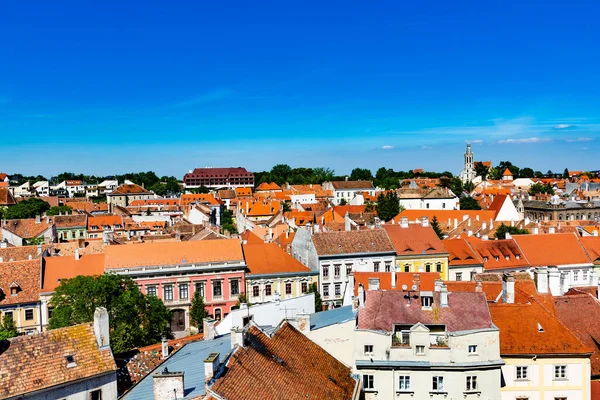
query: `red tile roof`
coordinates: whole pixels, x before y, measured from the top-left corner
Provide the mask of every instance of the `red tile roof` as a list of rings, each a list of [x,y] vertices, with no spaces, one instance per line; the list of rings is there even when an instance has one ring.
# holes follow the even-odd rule
[[[445,254],[446,250],[438,236],[430,225],[424,227],[420,224],[410,224],[405,228],[398,225],[393,225],[387,224],[383,226],[390,239],[398,255],[433,254]]]
[[[140,185],[134,184],[123,184],[116,188],[116,189],[107,195],[112,196],[123,195],[140,194],[148,194],[152,193]]]
[[[52,330],[41,333],[12,338],[9,345],[0,358],[0,369],[3,373],[0,377],[0,397],[5,398],[16,396],[20,398],[28,393],[86,379],[117,370],[110,348],[99,350],[91,323],[86,323],[69,327]],[[72,355],[76,366],[67,368],[66,355]]]
[[[57,229],[67,229],[71,228],[82,227],[87,228],[87,215],[83,214],[74,214],[70,215],[56,216],[54,218],[54,222]]]
[[[543,266],[573,264],[589,264],[592,262],[574,233],[569,233],[565,234],[549,234],[527,235],[514,235],[513,238],[528,259],[532,266]]]
[[[61,280],[74,278],[79,275],[91,276],[104,274],[104,254],[90,254],[80,256],[80,260],[76,260],[74,256],[67,256],[45,257],[43,260],[44,266],[43,271],[41,292],[46,293],[53,292],[60,283]]]
[[[185,194],[181,196],[180,205],[185,206],[194,203],[198,203],[210,205],[215,206],[219,206],[221,203],[211,194]]]
[[[213,241],[200,241],[149,243],[136,244],[127,246],[119,245],[107,246],[105,250],[105,269],[120,268],[131,268],[149,266],[189,264],[215,262],[239,262],[244,260],[241,245],[238,239],[225,239]]]
[[[249,327],[247,334],[247,346],[236,349],[228,361],[226,372],[217,379],[210,389],[220,396],[229,400],[302,400],[309,399],[347,400],[352,398],[357,382],[352,378],[350,369],[336,359],[285,321],[271,338],[254,326]]]
[[[490,310],[494,323],[500,330],[500,351],[502,356],[535,355],[577,355],[584,356],[593,350],[580,341],[554,314],[552,309],[535,300],[528,304],[496,304],[490,303]]]
[[[0,256],[4,262],[13,261],[23,261],[31,259],[40,259],[42,255],[45,250],[50,248],[50,245],[40,245],[39,247],[36,245],[29,245],[27,246],[18,246],[12,247],[0,248]]]
[[[313,241],[318,255],[322,256],[329,255],[349,254],[358,253],[375,253],[390,252],[395,253],[395,249],[384,229],[374,229],[370,230],[353,231],[322,232],[313,234]]]
[[[7,187],[0,187],[0,206],[6,206],[15,205],[16,203],[15,199],[10,191]]]
[[[589,294],[578,294],[565,296],[555,297],[554,302],[557,317],[562,323],[584,343],[594,351],[591,360],[591,375],[595,377],[600,377],[600,321],[592,316],[600,315],[600,303],[596,297]]]
[[[479,258],[477,254],[465,238],[459,238],[457,239],[446,239],[442,241],[442,243],[449,254],[449,266],[472,265],[483,264],[483,260]]]
[[[306,267],[274,243],[261,243],[259,244],[249,244],[243,245],[243,249],[246,262],[250,274],[277,274],[300,273],[306,273],[311,272],[310,268]]]
[[[595,237],[591,236],[589,237],[580,237],[578,238],[583,246],[591,261],[593,262],[600,261],[600,237]]]
[[[272,191],[277,190],[281,191],[282,189],[280,186],[273,182],[270,183],[264,182],[259,185],[259,186],[255,188],[255,191]]]
[[[332,181],[331,183],[336,190],[341,190],[352,189],[350,190],[359,189],[374,189],[373,182],[371,181]]]
[[[0,301],[0,307],[8,305],[23,303],[35,302],[39,301],[40,288],[41,260],[39,259],[15,262],[6,262],[0,263],[0,288],[3,294]],[[18,285],[17,293],[12,295],[10,288],[14,284]]]
[[[485,270],[493,270],[526,267],[530,266],[529,261],[522,251],[512,239],[498,240],[484,240],[474,237],[469,237],[465,239],[477,253],[483,264]]]
[[[40,222],[37,224],[35,218],[28,219],[6,220],[2,222],[2,228],[16,235],[21,238],[28,239],[37,237],[41,235],[47,230],[51,228],[52,222],[47,222],[45,218],[41,218]]]
[[[408,300],[404,297],[407,292],[399,291],[367,291],[364,307],[359,309],[358,316],[358,328],[361,329],[391,332],[394,324],[408,324],[413,325],[417,323],[428,324],[445,324],[447,332],[492,328],[493,326],[484,293],[449,293],[448,307],[439,307],[439,292],[434,292],[434,306],[432,310],[421,309],[421,301],[413,299],[408,305]]]

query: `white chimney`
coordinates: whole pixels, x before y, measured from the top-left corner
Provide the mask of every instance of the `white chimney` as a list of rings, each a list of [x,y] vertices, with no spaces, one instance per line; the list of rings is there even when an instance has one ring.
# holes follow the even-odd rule
[[[395,267],[396,266],[392,265],[391,270],[391,287],[394,288],[396,287],[396,274]]]
[[[41,217],[40,215],[36,215],[35,218],[35,223],[37,224],[41,223]]]
[[[161,346],[162,358],[165,359],[169,356],[169,349],[168,342],[167,338],[163,336],[162,340],[161,341]]]
[[[513,274],[508,273],[504,273],[503,278],[502,285],[503,283],[502,291],[502,295],[503,303],[509,304],[513,304],[515,299],[515,278]]]
[[[480,219],[480,217],[478,213],[476,216],[476,221],[479,221]]]
[[[232,327],[231,330],[231,349],[233,349],[237,346],[241,347],[245,347],[245,334],[244,327],[240,328],[241,327]]]
[[[455,230],[458,226],[458,220],[456,217],[454,220],[454,228]]]
[[[512,239],[512,237],[510,233],[506,232],[505,236],[505,240],[506,238],[507,240]]]
[[[203,321],[203,332],[204,340],[210,340],[214,339],[216,335],[215,330],[215,325],[216,321],[214,319],[208,318],[204,318]]]
[[[539,267],[534,270],[536,284],[537,292],[541,294],[547,294],[549,289],[548,282],[548,267]]]
[[[358,291],[358,300],[359,306],[360,308],[364,307],[365,299],[365,293],[364,288],[362,284],[359,284]]]
[[[555,227],[549,227],[548,232],[550,234],[554,234],[555,232]]]
[[[79,249],[75,249],[75,255],[74,253],[75,260],[79,260],[80,258],[80,256]]]
[[[345,232],[346,231],[351,231],[351,221],[349,217],[348,212],[346,212],[344,219]]]
[[[473,234],[473,231],[471,230],[470,229],[467,233],[467,234],[470,238]]]
[[[449,305],[448,298],[449,292],[448,294],[447,286],[444,284],[443,284],[440,289],[440,306],[443,307],[448,307]]]
[[[204,361],[205,378],[205,382],[210,381],[214,376],[216,372],[218,372],[219,363],[219,359],[220,353],[210,353]]]
[[[560,284],[561,286],[560,272],[557,267],[548,267],[548,284],[550,293],[554,296],[558,296],[561,295],[561,291]]]
[[[153,388],[154,400],[163,400],[184,399],[184,372],[169,372],[167,366],[160,372],[153,375]]]
[[[106,308],[102,307],[98,307],[95,309],[94,316],[93,329],[97,344],[100,349],[108,348],[110,346],[109,323],[109,317]]]
[[[532,234],[537,235],[539,234],[539,228],[537,227],[533,227],[532,230]]]
[[[443,285],[443,281],[441,280],[435,280],[434,283],[434,291],[436,292],[440,292]]]
[[[562,282],[561,287],[561,291],[559,295],[563,295],[565,293],[570,289],[571,285],[571,273],[568,271],[564,272],[562,272],[561,277]]]
[[[41,244],[38,244],[37,247],[37,255],[40,256],[41,256],[42,252],[42,248]]]
[[[487,224],[486,222],[482,222],[481,228],[482,230],[486,230],[487,228]]]
[[[598,237],[598,230],[595,230],[592,232],[592,236],[597,237]]]
[[[296,327],[299,331],[305,335],[307,335],[310,331],[310,314],[305,312],[299,312],[297,313],[296,314]]]
[[[401,228],[408,228],[409,226],[408,218],[406,217],[401,217],[400,220],[400,224]]]
[[[427,216],[423,216],[421,220],[422,227],[428,227],[429,225],[429,221]]]

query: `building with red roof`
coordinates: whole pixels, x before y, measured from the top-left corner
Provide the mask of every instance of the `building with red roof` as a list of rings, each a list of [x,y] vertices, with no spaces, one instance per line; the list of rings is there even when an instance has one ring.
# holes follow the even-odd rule
[[[252,173],[241,167],[233,167],[229,168],[196,168],[192,171],[190,171],[184,175],[183,182],[184,188],[197,188],[203,186],[209,188],[223,188],[227,187],[231,188],[242,187],[254,187],[254,176]]]

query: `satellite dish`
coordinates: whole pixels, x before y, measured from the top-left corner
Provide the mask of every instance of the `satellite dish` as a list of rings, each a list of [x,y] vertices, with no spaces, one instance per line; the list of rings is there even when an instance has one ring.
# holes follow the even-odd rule
[[[416,291],[418,289],[417,285],[412,285],[412,291]]]
[[[407,289],[407,285],[405,284],[403,285],[402,286],[402,290],[406,291]]]

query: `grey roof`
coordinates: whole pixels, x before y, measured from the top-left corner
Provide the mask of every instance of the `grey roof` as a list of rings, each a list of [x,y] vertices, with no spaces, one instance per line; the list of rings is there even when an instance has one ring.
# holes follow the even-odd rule
[[[310,324],[311,330],[314,330],[326,327],[331,325],[343,323],[355,319],[355,313],[352,309],[351,305],[346,306],[316,313],[310,315]]]
[[[153,372],[149,374],[120,399],[135,400],[146,400],[154,398],[153,389],[153,375],[167,367],[170,372],[184,372],[184,399],[192,399],[205,394],[205,388],[204,384],[205,380],[204,361],[210,353],[220,353],[220,358],[222,361],[231,350],[231,342],[230,333],[211,340],[205,340],[188,343],[164,362],[157,367]]]

